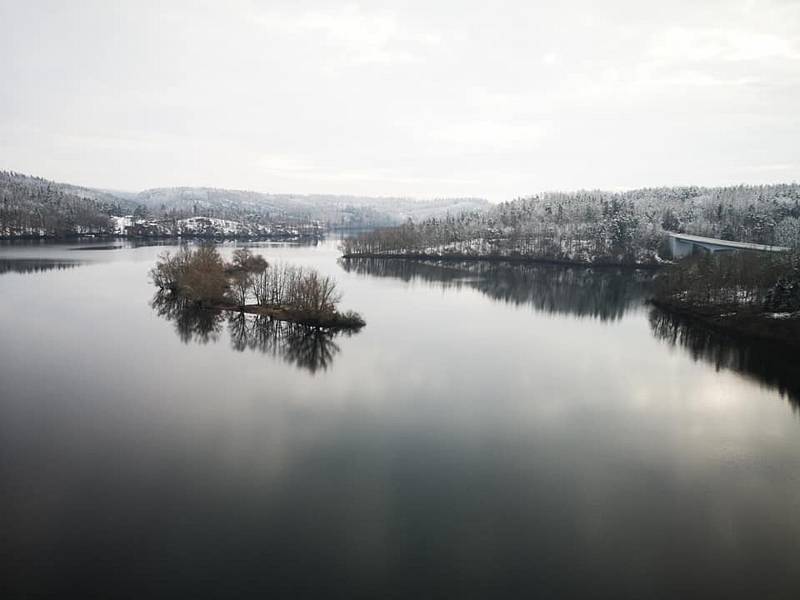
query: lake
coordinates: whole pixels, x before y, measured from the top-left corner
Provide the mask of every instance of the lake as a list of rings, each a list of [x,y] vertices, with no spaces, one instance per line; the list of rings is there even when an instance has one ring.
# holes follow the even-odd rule
[[[800,360],[784,352],[720,337],[654,311],[644,303],[651,273],[474,264],[420,264],[386,261],[338,261],[337,242],[312,245],[252,243],[269,260],[311,266],[338,279],[344,308],[361,312],[368,325],[356,334],[334,336],[248,317],[191,313],[157,302],[147,273],[165,247],[124,242],[0,244],[0,574],[2,597],[294,597],[797,598],[800,594],[800,419]]]

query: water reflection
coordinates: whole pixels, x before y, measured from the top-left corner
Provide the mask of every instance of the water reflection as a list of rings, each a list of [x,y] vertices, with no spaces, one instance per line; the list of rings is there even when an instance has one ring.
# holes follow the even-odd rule
[[[795,555],[800,537],[800,422],[773,388],[759,388],[730,371],[717,373],[702,351],[696,364],[683,355],[692,349],[656,341],[645,310],[637,307],[615,322],[518,310],[476,292],[478,285],[500,292],[508,277],[460,272],[441,285],[464,286],[438,295],[440,278],[405,286],[399,279],[339,273],[351,304],[371,316],[371,325],[356,337],[336,341],[342,354],[312,337],[297,341],[286,324],[257,324],[254,316],[200,312],[164,303],[148,306],[154,291],[146,275],[162,248],[80,254],[53,246],[39,256],[79,258],[108,264],[40,275],[0,277],[0,556],[6,565],[2,597],[347,597],[392,595],[413,597],[676,598],[795,598],[800,585]],[[280,250],[281,258],[333,273],[337,254],[331,244],[318,251]],[[323,377],[283,361],[310,358],[304,365],[333,364]],[[558,295],[590,309],[593,289]],[[678,345],[681,330],[667,323],[659,329]],[[513,299],[544,290],[503,290]],[[786,371],[773,379],[790,389]],[[283,353],[278,360],[261,353],[264,348]],[[415,310],[430,300],[435,310]]]
[[[70,248],[71,251],[94,251],[115,250],[122,249],[124,245],[118,244],[113,245],[87,245]]]
[[[249,314],[202,309],[180,297],[160,292],[152,298],[151,305],[158,315],[175,323],[176,332],[184,343],[206,344],[210,341],[216,342],[226,324],[232,347],[235,351],[253,350],[276,357],[313,373],[329,368],[341,348],[333,340],[340,335],[351,335],[348,331],[333,331],[281,321],[268,317]]]
[[[181,297],[166,293],[157,292],[151,301],[151,306],[159,316],[175,323],[175,328],[182,342],[187,344],[191,342],[202,344],[217,340],[221,331],[224,318],[220,311],[208,310],[199,308],[193,303]]]
[[[463,286],[475,289],[494,299],[517,305],[530,305],[540,311],[596,318],[604,321],[619,319],[630,309],[641,304],[646,295],[654,273],[640,270],[557,266],[538,264],[523,265],[506,263],[369,259],[346,259],[339,262],[346,271],[381,277],[392,277],[406,281],[421,280],[441,283],[443,288],[459,288]]]
[[[795,353],[788,352],[781,346],[763,342],[745,341],[732,336],[725,335],[679,316],[654,308],[649,315],[650,325],[655,336],[674,346],[679,346],[687,350],[695,361],[701,360],[714,365],[717,370],[728,369],[752,378],[768,386],[776,389],[788,398],[794,408],[800,407],[800,371]]]
[[[239,352],[248,349],[276,356],[289,363],[306,369],[313,373],[320,369],[325,370],[331,365],[335,355],[339,353],[340,348],[334,341],[334,337],[339,333],[350,335],[351,332],[334,332],[273,319],[268,317],[236,313],[231,313],[228,318],[228,325],[232,347]]]
[[[35,273],[53,270],[60,270],[71,269],[85,263],[76,260],[36,258],[12,258],[10,259],[0,259],[0,274],[13,273]]]

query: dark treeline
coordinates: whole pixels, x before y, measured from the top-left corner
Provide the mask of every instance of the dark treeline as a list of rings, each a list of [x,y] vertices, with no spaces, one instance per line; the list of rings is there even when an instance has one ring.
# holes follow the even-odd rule
[[[800,407],[800,369],[798,369],[796,354],[769,343],[762,343],[749,339],[745,340],[704,326],[695,320],[685,318],[673,313],[654,308],[649,317],[651,329],[657,338],[687,350],[695,361],[700,360],[713,364],[718,369],[726,369],[746,375],[787,395],[794,408]]]
[[[438,283],[444,288],[468,287],[477,290],[493,299],[517,305],[528,305],[540,311],[590,317],[602,320],[614,320],[620,318],[628,309],[642,304],[648,295],[653,274],[647,271],[540,265],[502,264],[478,261],[472,262],[438,261],[399,261],[383,259],[362,258],[358,259],[342,259],[341,264],[346,271],[376,276],[397,278],[406,281],[420,280]]]
[[[204,344],[217,341],[221,333],[227,328],[232,348],[238,351],[250,350],[267,354],[312,372],[327,369],[340,349],[333,339],[340,335],[349,335],[348,331],[334,331],[273,319],[269,317],[242,313],[226,313],[222,311],[205,309],[183,297],[159,290],[151,301],[151,305],[158,315],[174,323],[176,332],[183,342]]]
[[[696,308],[709,307],[719,307],[732,310],[747,309],[780,313],[800,311],[800,252],[723,252],[714,254],[702,253],[687,258],[677,263],[659,275],[655,295],[658,301]]]
[[[587,263],[654,263],[670,258],[665,231],[675,231],[726,239],[796,247],[800,242],[800,184],[765,186],[743,186],[723,188],[652,188],[619,193],[588,191],[569,193],[550,193],[503,203],[485,211],[407,223],[399,227],[371,232],[343,241],[342,250],[345,255],[403,254],[526,257]]]
[[[739,251],[714,254],[700,254],[683,259],[659,275],[655,288],[654,305],[699,322],[705,327],[745,338],[768,340],[788,347],[787,353],[796,357],[796,349],[800,342],[800,255],[797,251],[772,253]]]
[[[98,193],[91,197],[71,193],[50,181],[7,171],[0,171],[0,237],[62,237],[79,234],[106,234],[114,230],[110,216],[122,216],[130,207],[130,203],[106,194]]]

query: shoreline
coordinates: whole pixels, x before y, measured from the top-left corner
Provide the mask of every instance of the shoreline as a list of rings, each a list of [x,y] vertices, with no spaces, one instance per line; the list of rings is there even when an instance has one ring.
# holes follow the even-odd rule
[[[220,235],[205,235],[201,234],[185,235],[168,235],[134,236],[115,234],[73,234],[64,236],[48,235],[43,236],[35,235],[9,236],[0,236],[0,241],[6,242],[21,241],[38,241],[61,242],[90,241],[94,240],[105,241],[115,240],[122,241],[144,241],[148,240],[159,241],[199,240],[216,241],[273,241],[322,240],[326,236],[309,236],[274,235],[252,236]]]
[[[586,262],[563,259],[554,259],[526,256],[488,255],[483,256],[469,255],[445,255],[421,253],[407,254],[392,253],[388,254],[376,253],[365,253],[363,254],[343,254],[340,258],[347,260],[370,259],[409,260],[443,261],[450,262],[481,262],[527,264],[541,264],[559,266],[569,266],[589,268],[618,268],[636,270],[658,270],[671,263],[640,263],[618,262]]]
[[[743,340],[769,342],[793,348],[800,348],[800,314],[795,313],[783,318],[769,318],[767,313],[761,310],[745,309],[733,306],[689,306],[680,303],[651,299],[646,303],[658,309],[719,333]]]
[[[328,315],[320,315],[281,305],[260,305],[256,304],[240,305],[222,302],[216,303],[198,303],[198,308],[205,310],[216,310],[230,312],[237,312],[269,317],[276,320],[294,323],[301,325],[323,329],[344,331],[342,330],[358,331],[367,324],[362,319],[352,317],[338,312]]]

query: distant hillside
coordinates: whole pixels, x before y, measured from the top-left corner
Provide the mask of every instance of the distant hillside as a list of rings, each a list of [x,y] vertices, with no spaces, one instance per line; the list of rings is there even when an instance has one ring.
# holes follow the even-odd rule
[[[204,223],[230,222],[217,233],[224,236],[234,232],[264,235],[268,232],[317,231],[327,228],[347,228],[380,227],[401,224],[409,219],[418,220],[486,209],[489,205],[486,200],[467,198],[429,200],[323,195],[268,194],[248,191],[189,187],[152,189],[140,192],[122,192],[88,188],[61,183],[9,171],[0,171],[0,238],[37,237],[60,237],[85,234],[110,235],[125,235],[129,232],[113,217],[132,216],[130,223],[137,234],[167,235],[184,230],[178,221],[200,217],[212,219]]]
[[[137,208],[138,204],[100,191],[50,181],[9,171],[0,171],[0,237],[57,237],[79,234],[107,233],[113,226],[110,217],[128,214]]]
[[[315,194],[311,195],[271,194],[248,191],[211,188],[183,188],[161,188],[143,191],[131,197],[146,206],[151,212],[165,214],[174,211],[184,216],[197,215],[237,220],[255,215],[281,219],[318,221],[329,227],[369,227],[397,225],[409,219],[418,220],[435,216],[456,215],[465,212],[488,208],[489,204],[486,200],[473,198],[418,200],[407,198],[343,196]]]

